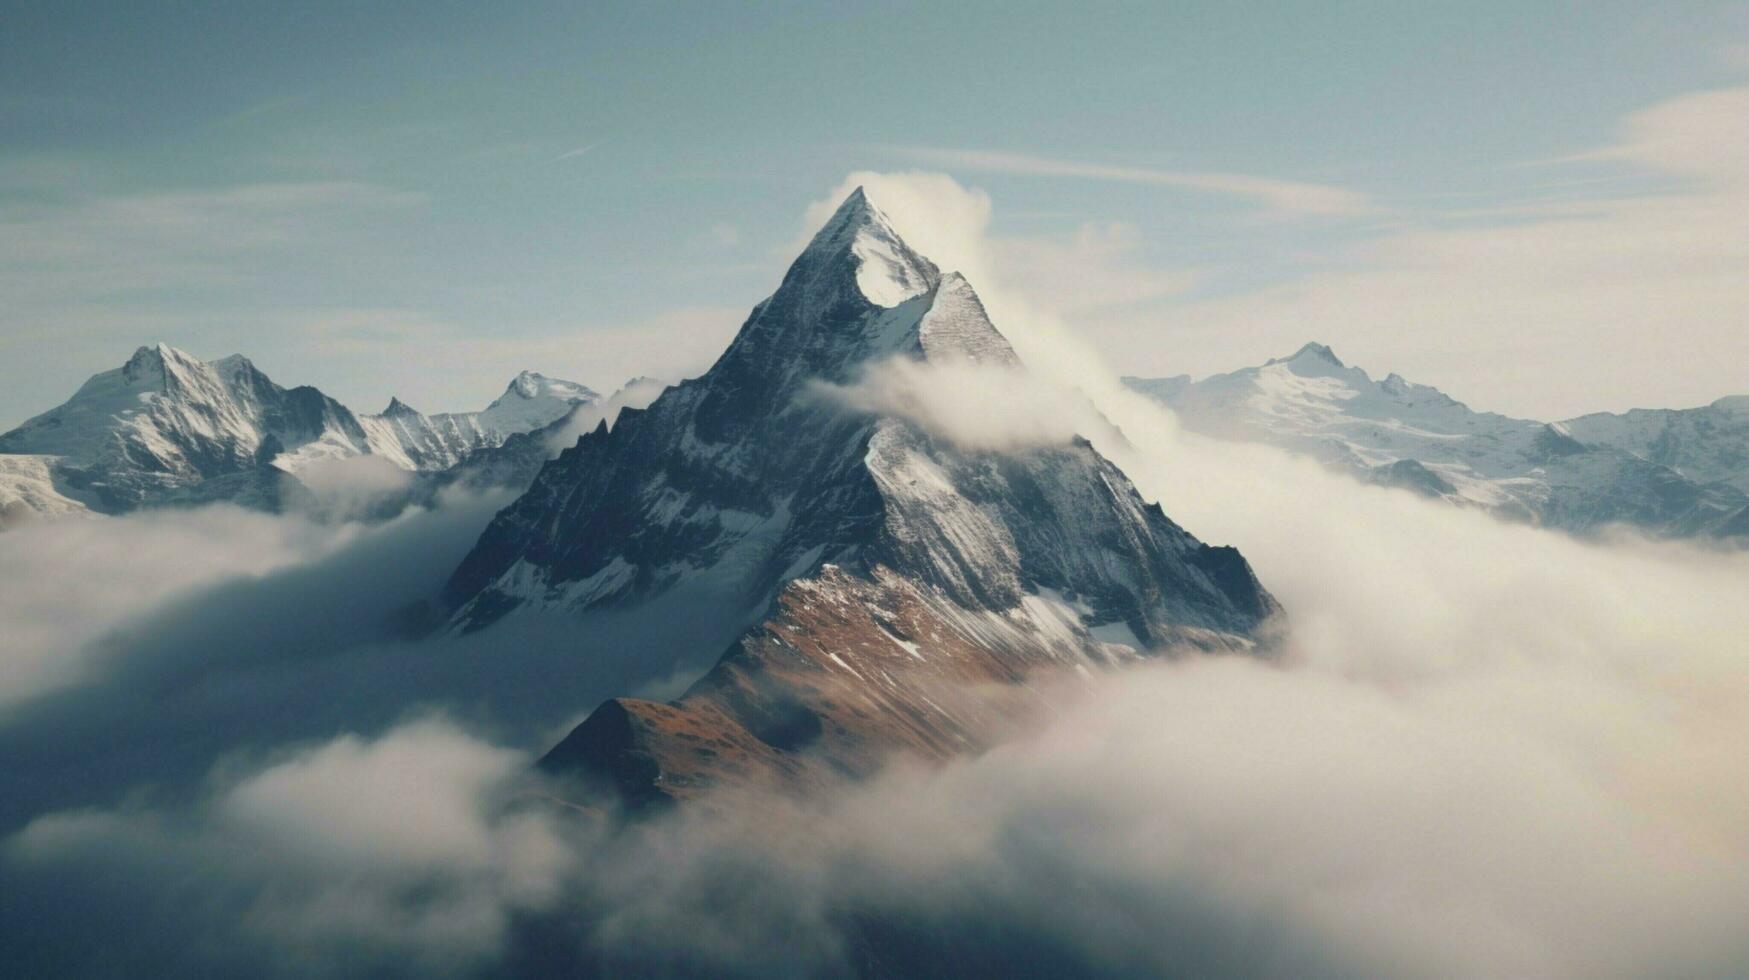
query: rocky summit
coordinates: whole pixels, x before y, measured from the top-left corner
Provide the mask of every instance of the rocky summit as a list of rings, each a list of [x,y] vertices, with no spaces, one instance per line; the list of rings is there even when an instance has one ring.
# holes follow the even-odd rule
[[[686,797],[726,784],[805,781],[870,771],[894,751],[938,757],[986,743],[1038,670],[1091,669],[1173,649],[1259,652],[1280,609],[1235,549],[1205,545],[1142,497],[1125,474],[1082,437],[997,451],[967,449],[909,419],[822,397],[821,384],[853,385],[890,360],[998,372],[1026,371],[967,281],[916,253],[859,189],[825,223],[710,371],[597,428],[545,466],[526,493],[497,516],[447,586],[453,630],[475,631],[530,610],[629,610],[683,593],[689,616],[718,622],[726,654],[682,696],[668,704],[622,697],[599,708],[542,761],[549,771],[585,776],[642,805]]]

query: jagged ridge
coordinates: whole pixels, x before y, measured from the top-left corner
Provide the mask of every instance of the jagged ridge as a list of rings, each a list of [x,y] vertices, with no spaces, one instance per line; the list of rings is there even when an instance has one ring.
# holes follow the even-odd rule
[[[1306,454],[1366,480],[1489,510],[1504,517],[1588,535],[1610,524],[1628,524],[1663,535],[1737,537],[1749,523],[1749,411],[1736,411],[1730,398],[1701,409],[1592,415],[1555,424],[1474,411],[1436,389],[1392,374],[1375,383],[1363,369],[1346,365],[1325,345],[1310,342],[1292,356],[1194,382],[1187,376],[1159,379],[1125,378],[1128,385],[1169,405],[1189,429],[1218,437],[1268,443]]]
[[[358,415],[313,387],[282,388],[239,354],[206,363],[165,343],[138,349],[122,367],[93,376],[65,403],[0,436],[0,453],[37,460],[28,466],[16,458],[0,474],[0,495],[43,516],[76,506],[119,513],[141,506],[222,500],[270,509],[278,505],[284,478],[320,460],[372,455],[419,473],[452,468],[474,450],[498,446],[511,436],[555,421],[577,405],[594,404],[598,396],[582,386],[525,372],[484,412],[424,416],[396,398],[381,415]],[[37,485],[46,481],[52,492],[45,494]]]
[[[1020,371],[1019,360],[963,276],[944,274],[907,245],[860,191],[845,201],[707,374],[669,389],[645,411],[625,411],[611,430],[601,426],[546,466],[525,495],[495,519],[445,591],[459,629],[479,629],[524,608],[625,609],[685,587],[699,616],[722,618],[725,642],[757,622],[690,694],[671,706],[624,700],[602,710],[548,759],[548,766],[610,774],[621,792],[666,798],[754,773],[790,780],[819,770],[859,771],[893,749],[940,752],[984,739],[986,710],[949,709],[937,681],[1010,682],[1043,665],[1102,664],[1164,646],[1251,651],[1278,608],[1235,550],[1206,547],[1141,498],[1128,479],[1085,440],[1002,453],[965,451],[900,418],[854,412],[817,394],[818,383],[850,384],[886,357]],[[828,693],[840,681],[860,692],[845,702]],[[874,705],[870,685],[896,685]],[[916,664],[899,672],[895,656]]]

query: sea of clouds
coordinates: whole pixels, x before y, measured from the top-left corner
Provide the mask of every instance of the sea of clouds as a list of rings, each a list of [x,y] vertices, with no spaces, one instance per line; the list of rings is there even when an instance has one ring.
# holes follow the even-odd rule
[[[862,183],[920,251],[969,276],[1032,374],[884,365],[834,396],[851,410],[892,412],[968,448],[1008,452],[1086,435],[1176,520],[1210,543],[1238,545],[1291,617],[1284,659],[1178,657],[1061,689],[1050,723],[983,755],[938,767],[904,766],[822,798],[739,800],[622,829],[570,812],[529,764],[600,699],[703,669],[720,646],[677,662],[672,651],[705,640],[643,619],[525,618],[468,637],[432,632],[428,603],[504,498],[458,494],[378,524],[214,509],[40,525],[0,536],[0,956],[18,975],[580,973],[834,974],[860,970],[1199,976],[1719,976],[1749,971],[1749,762],[1749,555],[1619,536],[1589,543],[1351,480],[1265,447],[1213,442],[1179,432],[1167,411],[1125,390],[1066,330],[1005,292],[983,243],[989,199],[938,175],[856,174],[815,211]]]

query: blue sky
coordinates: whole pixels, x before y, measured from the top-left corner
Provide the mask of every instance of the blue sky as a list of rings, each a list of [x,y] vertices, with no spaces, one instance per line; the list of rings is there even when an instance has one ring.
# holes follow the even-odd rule
[[[1749,83],[1749,6],[1733,3],[949,4],[945,5],[530,5],[511,13],[477,4],[262,5],[6,4],[0,23],[0,426],[47,409],[140,344],[163,340],[208,358],[243,351],[283,384],[313,383],[360,409],[378,410],[392,393],[427,411],[480,407],[524,366],[609,389],[635,372],[673,376],[701,368],[781,274],[808,208],[857,170],[941,172],[990,198],[988,237],[1006,285],[1068,322],[1127,374],[1211,373],[1325,340],[1349,361],[1440,385],[1478,407],[1551,417],[1640,404],[1693,404],[1748,387],[1749,294],[1740,287],[1749,234],[1727,216],[1749,196],[1731,172],[1749,167],[1738,100]]]

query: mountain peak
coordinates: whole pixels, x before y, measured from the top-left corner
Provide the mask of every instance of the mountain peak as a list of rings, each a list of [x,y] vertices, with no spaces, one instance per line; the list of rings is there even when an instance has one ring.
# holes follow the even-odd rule
[[[415,416],[421,414],[396,397],[391,397],[390,402],[380,415],[387,417],[394,417]]]
[[[123,367],[129,367],[138,365],[163,364],[166,360],[173,359],[181,352],[165,343],[159,342],[154,344],[140,346],[132,354]]]
[[[168,360],[191,363],[202,363],[199,358],[181,349],[164,342],[159,342],[148,348],[162,358]]]
[[[866,362],[897,354],[920,354],[918,328],[944,280],[938,267],[904,243],[888,220],[860,189],[845,199],[791,264],[777,290],[758,305],[711,369],[700,380],[707,417],[702,424],[710,438],[728,438],[727,432],[776,406],[787,404],[801,387],[815,380],[847,384]]]
[[[131,384],[166,385],[189,372],[202,370],[206,367],[199,359],[166,343],[158,343],[139,347],[120,370],[124,382]]]
[[[1020,362],[1010,343],[991,322],[984,306],[969,282],[956,271],[942,277],[933,302],[918,324],[918,342],[925,358],[968,361],[987,365],[1018,366]]]
[[[910,248],[899,235],[889,218],[871,201],[862,187],[858,187],[844,200],[814,236],[792,266],[785,284],[793,280],[809,294],[836,292],[830,289],[846,270],[853,274],[856,289],[864,300],[878,307],[892,308],[933,288],[939,280],[939,272],[933,263]]]
[[[1318,342],[1309,342],[1304,345],[1293,355],[1288,360],[1293,361],[1305,359],[1320,359],[1338,367],[1345,366],[1329,346]]]
[[[209,366],[224,373],[231,373],[241,369],[254,368],[253,363],[245,356],[239,353],[234,354],[209,362]]]
[[[864,186],[858,184],[840,205],[838,209],[839,214],[854,213],[873,213],[874,209],[872,204],[869,200]]]
[[[1312,366],[1323,366],[1339,368],[1346,368],[1345,364],[1337,357],[1329,346],[1318,342],[1308,342],[1293,354],[1287,357],[1273,358],[1266,362],[1265,366],[1280,364]]]
[[[149,372],[162,373],[169,348],[162,344],[139,346],[122,367],[123,376],[131,382]]]
[[[515,377],[507,388],[507,394],[514,394],[523,398],[532,398],[537,396],[542,388],[542,384],[546,379],[538,373],[528,370],[523,370]]]
[[[500,407],[507,403],[506,399],[531,400],[550,398],[566,402],[593,401],[600,397],[591,389],[578,383],[550,377],[531,370],[522,370],[508,385],[503,396],[493,403],[491,407]]]
[[[851,229],[876,224],[890,226],[883,213],[878,210],[869,199],[863,187],[859,185],[841,202],[832,215],[816,234],[816,239],[836,234],[847,228]]]

